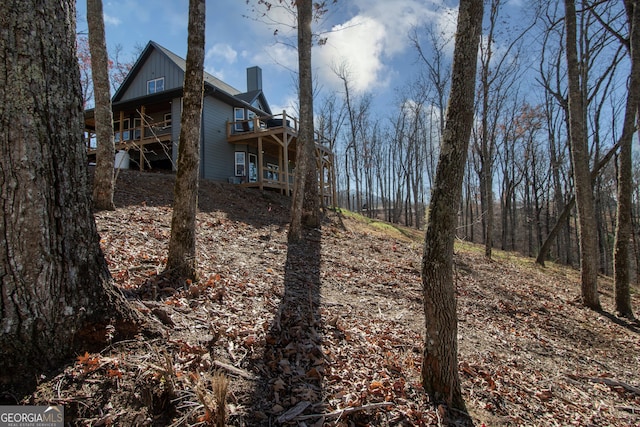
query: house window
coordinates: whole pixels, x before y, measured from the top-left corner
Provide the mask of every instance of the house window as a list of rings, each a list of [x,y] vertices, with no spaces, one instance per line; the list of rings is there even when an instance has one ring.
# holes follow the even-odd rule
[[[258,175],[257,168],[257,156],[254,154],[249,153],[248,157],[249,161],[249,168],[248,181],[251,182],[257,182]]]
[[[134,121],[133,139],[139,139],[141,138],[141,134],[142,120],[139,118],[135,118]]]
[[[243,126],[243,122],[245,118],[244,109],[242,108],[234,108],[234,127],[235,131],[241,132],[244,130]]]
[[[147,81],[147,94],[151,94],[159,92],[164,91],[164,77],[153,79]]]
[[[172,114],[170,113],[165,113],[164,116],[164,120],[163,127],[167,128],[172,126]]]
[[[130,138],[130,120],[125,118],[122,122],[118,121],[114,121],[114,142],[117,143],[124,141],[128,141]],[[122,128],[120,127],[122,123]],[[120,138],[122,134],[122,139]],[[122,129],[122,133],[120,132]]]
[[[253,111],[249,110],[247,112],[247,120],[251,120],[248,122],[248,126],[249,130],[253,130],[254,128],[254,119],[256,116],[256,115]]]
[[[267,163],[267,179],[273,181],[278,181],[279,179],[279,173],[278,175],[279,166],[275,164],[269,163]]]
[[[246,168],[245,161],[245,152],[235,152],[235,176],[245,176],[245,166]]]

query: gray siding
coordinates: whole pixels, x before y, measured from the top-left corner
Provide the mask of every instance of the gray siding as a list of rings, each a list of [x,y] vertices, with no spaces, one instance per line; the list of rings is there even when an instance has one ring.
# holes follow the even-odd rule
[[[123,101],[136,98],[147,95],[147,81],[158,78],[164,77],[164,89],[168,90],[182,87],[184,76],[184,72],[174,63],[168,59],[166,55],[154,49],[148,58],[120,100]]]
[[[225,181],[230,177],[234,177],[234,153],[237,149],[234,145],[227,142],[226,135],[226,121],[233,121],[233,108],[227,104],[210,96],[204,98],[203,109],[203,140],[202,147],[203,155],[201,160],[203,173],[202,177],[206,179],[217,181]]]

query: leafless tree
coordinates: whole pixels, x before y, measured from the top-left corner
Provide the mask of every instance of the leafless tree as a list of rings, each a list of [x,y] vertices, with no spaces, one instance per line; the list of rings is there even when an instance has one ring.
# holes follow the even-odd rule
[[[464,410],[465,406],[461,393],[457,359],[457,322],[455,288],[453,282],[453,245],[456,233],[457,213],[461,198],[463,178],[474,114],[474,92],[478,45],[482,31],[483,0],[460,0],[452,73],[452,81],[445,121],[445,130],[430,202],[430,212],[427,227],[422,264],[422,275],[425,317],[425,338],[422,367],[422,379],[425,392],[435,400],[443,400],[452,408]]]
[[[629,80],[625,116],[621,140],[621,147],[619,156],[617,197],[618,205],[616,221],[614,260],[615,294],[615,303],[617,312],[621,315],[633,318],[630,290],[630,267],[629,242],[631,234],[632,220],[631,221],[632,203],[631,196],[633,188],[632,183],[632,141],[640,100],[640,2],[636,0],[628,0],[624,2],[628,23],[628,50],[631,57],[631,68]]]
[[[204,85],[205,19],[206,0],[189,0],[188,46],[184,82],[183,104],[178,151],[177,170],[174,191],[174,197],[170,239],[166,271],[182,279],[197,280],[196,239],[196,218],[198,199],[198,179],[200,156],[200,136]]]
[[[619,40],[629,54],[631,66],[627,83],[627,94],[621,135],[619,139],[620,153],[618,157],[616,226],[613,256],[614,260],[615,295],[616,311],[622,316],[633,318],[630,294],[630,260],[629,245],[632,228],[632,143],[633,135],[636,131],[636,124],[638,109],[640,101],[640,3],[636,0],[625,0],[624,5],[624,16],[627,29],[626,35],[620,30],[615,29],[616,16],[617,12],[611,5],[604,4],[605,10],[599,10],[596,4],[588,10],[600,22],[607,31]]]
[[[487,36],[480,45],[480,73],[479,102],[480,128],[475,139],[476,143],[474,148],[477,152],[481,199],[484,243],[485,243],[485,255],[490,258],[492,254],[494,225],[494,201],[493,190],[494,168],[496,152],[496,133],[497,119],[500,115],[508,92],[514,81],[518,78],[519,64],[519,50],[525,36],[535,24],[536,20],[520,30],[507,31],[502,27],[502,21],[501,17],[503,0],[491,0],[488,18]],[[506,39],[498,54],[495,47],[496,41],[500,34]]]
[[[290,241],[299,241],[302,235],[303,216],[305,225],[315,227],[319,226],[319,216],[318,183],[316,163],[314,157],[313,88],[311,61],[313,5],[312,0],[301,0],[296,3],[297,11],[298,49],[298,69],[300,120],[300,128],[298,133],[296,163],[295,183],[291,214],[291,223],[288,237]]]
[[[91,57],[91,72],[95,97],[94,114],[95,118],[97,147],[96,154],[96,164],[93,185],[93,204],[96,209],[115,210],[113,199],[115,186],[114,175],[115,149],[113,127],[113,115],[111,103],[109,76],[109,60],[106,46],[102,0],[87,0],[87,19],[89,34],[88,34]]]
[[[567,63],[569,126],[571,146],[571,153],[575,185],[576,203],[578,210],[580,249],[581,283],[581,295],[583,304],[588,307],[597,310],[601,309],[597,287],[598,263],[598,253],[597,230],[592,183],[589,165],[589,150],[586,132],[585,109],[583,93],[585,82],[581,78],[577,48],[577,36],[576,9],[574,0],[565,0],[566,59]]]

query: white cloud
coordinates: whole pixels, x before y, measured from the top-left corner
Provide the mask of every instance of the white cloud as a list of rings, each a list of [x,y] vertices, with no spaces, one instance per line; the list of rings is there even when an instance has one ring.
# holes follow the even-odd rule
[[[388,55],[392,55],[404,52],[410,45],[408,34],[412,28],[438,19],[439,12],[435,12],[441,7],[440,2],[411,0],[397,0],[393,1],[377,0],[356,0],[361,10],[360,14],[379,21],[386,28],[386,36],[384,42],[384,52]]]
[[[206,59],[221,59],[225,61],[230,64],[232,64],[236,61],[238,54],[229,44],[223,43],[215,43],[206,53]]]
[[[436,24],[436,30],[439,31],[445,38],[447,37],[451,39],[449,45],[451,49],[451,53],[453,52],[454,38],[457,28],[458,8],[447,8],[443,10],[443,13],[438,14]]]
[[[295,95],[291,95],[283,100],[281,104],[272,104],[270,105],[272,113],[275,115],[281,115],[284,110],[289,115],[298,116],[298,100]]]
[[[334,26],[326,44],[318,47],[314,50],[321,81],[335,88],[341,87],[341,82],[332,70],[332,67],[340,67],[343,63],[348,67],[353,89],[359,92],[363,92],[378,84],[384,66],[382,60],[384,53],[384,41],[387,36],[387,30],[379,21],[362,15],[358,15],[343,24]]]
[[[332,89],[338,89],[342,84],[331,69],[332,65],[347,63],[351,74],[353,89],[360,92],[388,86],[396,76],[392,71],[392,62],[412,47],[409,35],[413,28],[432,22],[436,22],[437,27],[443,31],[450,31],[451,20],[450,9],[442,6],[440,1],[397,0],[392,2],[387,0],[353,0],[358,8],[357,14],[347,21],[333,26],[327,34],[327,45],[314,49],[315,63],[319,70],[321,81]],[[455,18],[452,25],[455,32]]]
[[[208,73],[217,78],[223,81],[225,81],[225,74],[223,69],[217,69],[214,67],[209,66],[205,65],[204,70]]]
[[[103,17],[105,24],[117,26],[121,24],[121,20],[117,17],[109,15],[105,13],[104,13]]]

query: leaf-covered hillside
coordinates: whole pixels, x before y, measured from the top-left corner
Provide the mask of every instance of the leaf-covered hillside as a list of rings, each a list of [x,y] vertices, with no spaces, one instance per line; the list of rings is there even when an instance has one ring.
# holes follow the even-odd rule
[[[62,371],[46,378],[28,402],[63,404],[73,425],[213,425],[221,407],[218,398],[225,384],[216,373],[224,373],[229,380],[225,409],[228,426],[295,425],[304,426],[416,426],[445,424],[440,408],[433,408],[423,396],[420,383],[422,312],[420,275],[421,233],[331,212],[320,230],[309,233],[306,246],[287,246],[288,199],[278,194],[207,182],[201,184],[198,223],[200,282],[191,284],[173,283],[162,276],[170,231],[172,176],[124,171],[117,178],[116,211],[96,213],[103,246],[113,277],[135,306],[163,330],[163,336],[113,343],[101,351],[81,354]],[[526,259],[499,253],[489,262],[475,246],[459,243],[455,260],[458,301],[460,372],[469,412],[477,426],[640,425],[640,327],[607,314],[583,309],[578,301],[578,275],[574,270],[553,266],[543,269]],[[600,285],[605,309],[611,311],[611,283],[603,278]],[[638,310],[638,295],[634,292],[634,307]]]

